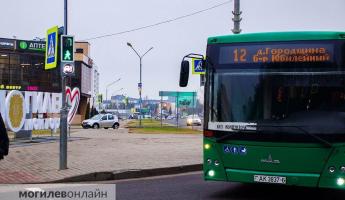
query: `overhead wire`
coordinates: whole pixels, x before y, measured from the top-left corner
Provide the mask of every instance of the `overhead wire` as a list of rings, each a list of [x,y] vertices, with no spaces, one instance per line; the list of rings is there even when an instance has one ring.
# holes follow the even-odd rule
[[[102,38],[120,35],[123,34],[132,32],[136,31],[153,27],[168,23],[183,19],[189,17],[205,12],[211,10],[225,5],[233,1],[231,0],[229,0],[222,3],[212,6],[208,8],[184,15],[166,20],[162,21],[152,24],[139,27],[123,31],[115,33],[107,34],[83,39],[84,41],[88,41]]]

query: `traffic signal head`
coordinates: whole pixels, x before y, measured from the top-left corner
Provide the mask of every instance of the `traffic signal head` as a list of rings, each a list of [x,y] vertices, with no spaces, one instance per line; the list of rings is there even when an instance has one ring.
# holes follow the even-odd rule
[[[61,61],[64,62],[74,62],[74,36],[66,35],[62,35],[61,38]]]
[[[97,98],[98,96],[98,99],[97,99],[99,103],[103,102],[103,98],[102,94],[98,94]]]

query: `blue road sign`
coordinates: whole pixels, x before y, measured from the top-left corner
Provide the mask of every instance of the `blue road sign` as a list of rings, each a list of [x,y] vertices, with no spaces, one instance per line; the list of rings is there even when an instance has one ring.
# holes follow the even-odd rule
[[[47,30],[46,50],[45,59],[45,69],[49,69],[56,68],[57,66],[57,55],[58,31],[58,25]]]
[[[202,65],[202,63],[203,63],[201,59],[192,59],[192,74],[205,74],[205,70]]]

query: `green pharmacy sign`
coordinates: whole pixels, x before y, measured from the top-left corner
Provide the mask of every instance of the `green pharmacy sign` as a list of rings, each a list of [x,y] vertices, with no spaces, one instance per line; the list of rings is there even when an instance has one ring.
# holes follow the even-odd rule
[[[28,42],[22,41],[19,43],[20,49],[27,49],[28,46],[27,43]]]
[[[43,41],[33,41],[21,40],[17,40],[17,50],[30,51],[41,52],[45,52],[45,42]]]

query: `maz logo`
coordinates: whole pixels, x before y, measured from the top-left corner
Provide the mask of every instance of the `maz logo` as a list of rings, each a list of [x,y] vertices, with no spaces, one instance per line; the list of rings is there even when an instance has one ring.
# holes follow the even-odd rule
[[[270,155],[269,153],[268,158],[261,159],[261,162],[264,163],[281,164],[280,163],[280,161],[278,160],[273,160],[271,154]]]

